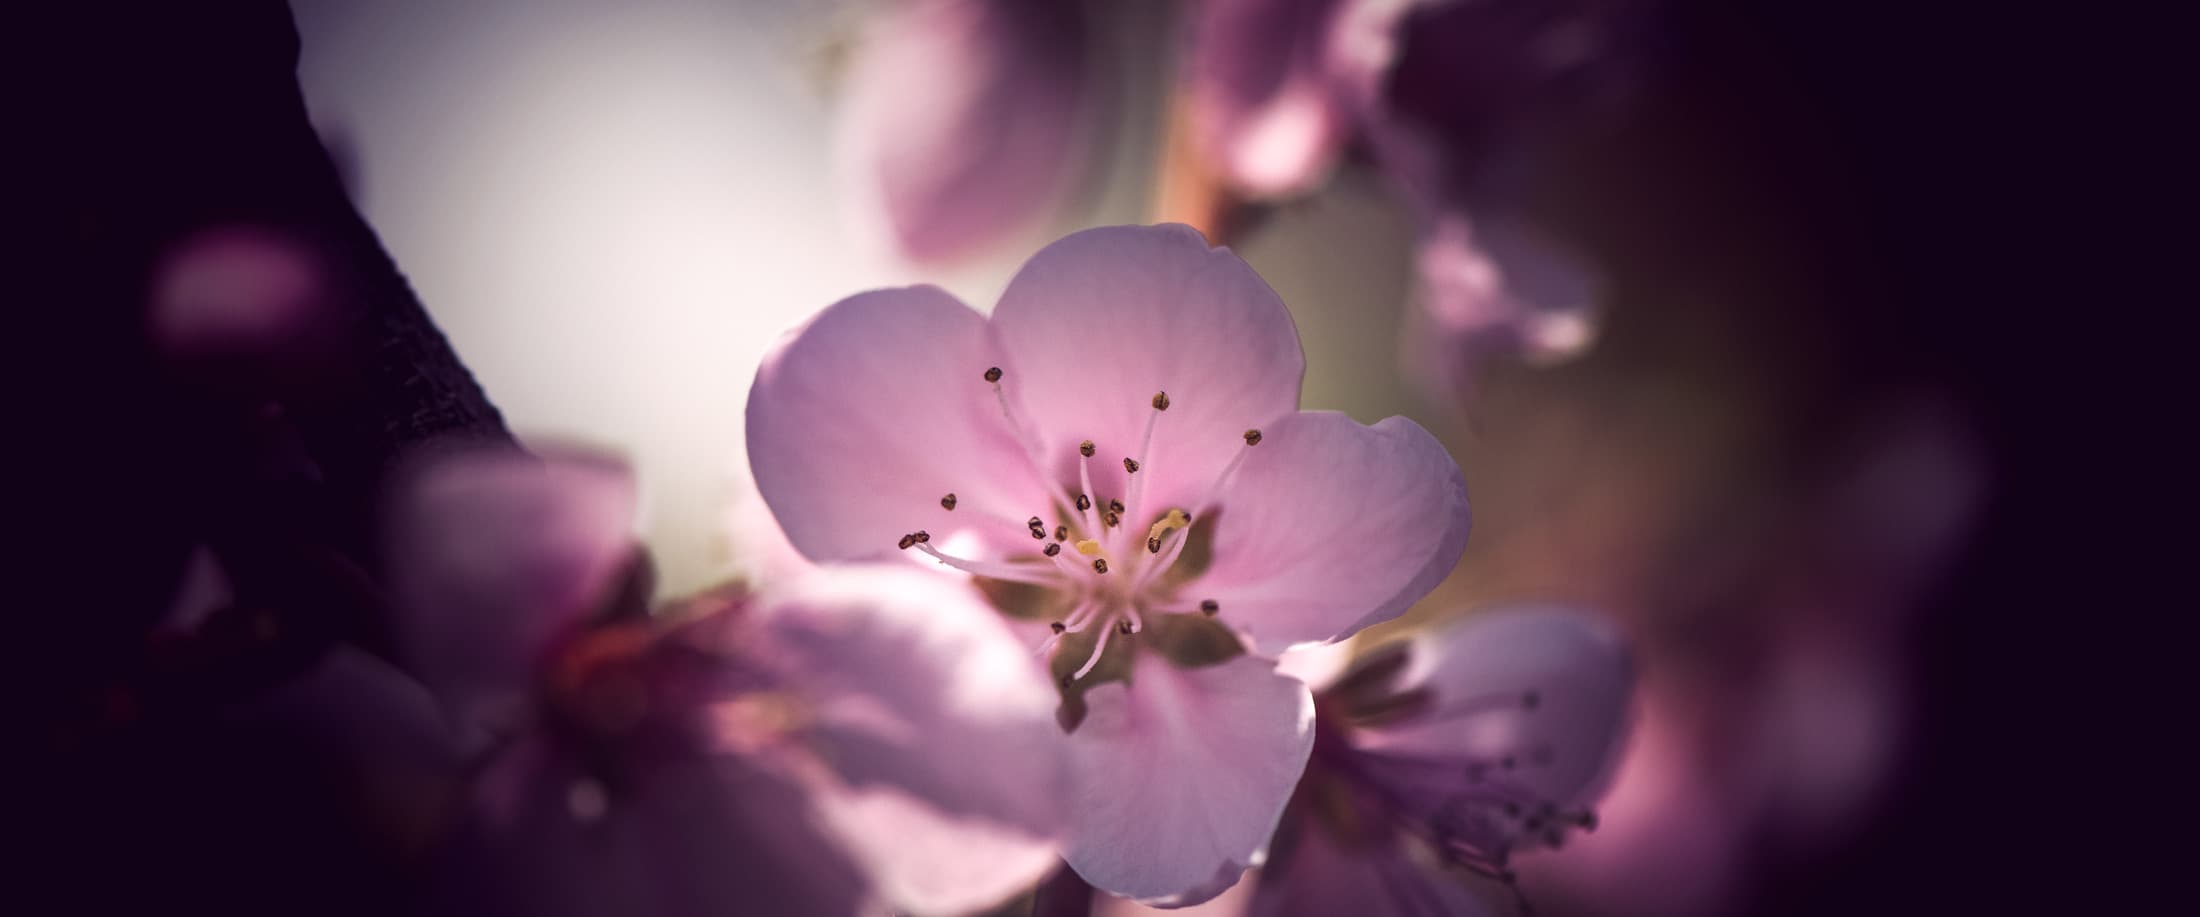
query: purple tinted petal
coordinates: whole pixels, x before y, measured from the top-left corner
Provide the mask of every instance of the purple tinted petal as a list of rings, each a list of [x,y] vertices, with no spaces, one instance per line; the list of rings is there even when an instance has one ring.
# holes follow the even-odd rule
[[[1107,683],[1086,693],[1087,716],[1069,738],[1075,816],[1064,857],[1094,887],[1148,904],[1191,905],[1212,897],[1264,858],[1268,840],[1302,771],[1313,743],[1313,703],[1303,684],[1276,673],[1261,659],[1243,656],[1215,666],[1180,670],[1149,652],[1137,655],[1130,683]]]
[[[927,286],[859,293],[830,307],[782,341],[758,371],[747,405],[747,448],[758,489],[794,547],[815,562],[891,558],[902,535],[925,529],[937,544],[972,538],[966,556],[1029,544],[1021,521],[1051,505],[1012,433],[985,370],[1000,364],[985,333],[985,320],[943,291]],[[954,511],[943,508],[942,499],[952,492],[957,498]]]
[[[1458,625],[1422,635],[1414,644],[1411,662],[1395,684],[1400,691],[1426,690],[1434,694],[1425,712],[1388,725],[1356,732],[1355,744],[1364,750],[1461,765],[1446,769],[1463,785],[1472,763],[1493,764],[1511,757],[1516,765],[1500,774],[1506,784],[1523,788],[1539,800],[1562,806],[1591,801],[1600,790],[1626,738],[1633,684],[1633,669],[1621,640],[1599,619],[1582,612],[1552,608],[1519,608],[1477,614]]]
[[[1278,196],[1303,190],[1328,170],[1358,116],[1358,103],[1339,57],[1353,48],[1340,40],[1341,26],[1361,0],[1214,0],[1195,6],[1187,90],[1198,142],[1223,176],[1248,193]]]
[[[1064,816],[1063,748],[1054,716],[1056,693],[1030,652],[968,584],[924,571],[853,567],[810,576],[765,592],[740,649],[773,671],[776,683],[800,706],[802,745],[817,752],[829,773],[806,781],[838,835],[875,876],[885,897],[903,907],[927,913],[968,911],[997,903],[1052,869]]]
[[[1464,216],[1455,212],[1442,216],[1421,238],[1416,260],[1416,297],[1425,320],[1410,341],[1416,361],[1429,367],[1435,389],[1447,395],[1472,389],[1491,358],[1514,357],[1536,362],[1558,361],[1582,352],[1594,341],[1599,282],[1582,262],[1520,228],[1495,223],[1473,228]]]
[[[930,261],[961,257],[1035,222],[1065,198],[1081,170],[1093,123],[1087,73],[1085,24],[1079,4],[919,0],[888,8],[868,24],[855,53],[840,114],[839,141],[844,170],[866,216],[881,218],[895,248],[911,260]]]
[[[1075,482],[1078,445],[1088,438],[1098,445],[1093,486],[1111,498],[1128,492],[1121,458],[1139,458],[1144,468],[1144,507],[1133,507],[1141,524],[1170,505],[1189,510],[1241,447],[1243,432],[1296,409],[1304,362],[1295,327],[1280,298],[1235,253],[1210,246],[1195,229],[1174,225],[1101,227],[1070,235],[1035,254],[1010,282],[993,316],[992,330],[1012,374],[1003,382],[1037,434],[1047,470]],[[1149,417],[1155,419],[1152,449],[1138,455]],[[1171,405],[1157,416],[1152,405],[1156,392],[1167,392]]]
[[[1258,652],[1273,656],[1298,643],[1336,639],[1398,614],[1425,595],[1449,573],[1463,549],[1471,519],[1461,472],[1440,443],[1413,422],[1396,416],[1370,427],[1334,412],[1301,412],[1272,423],[1223,491],[1212,566],[1187,587],[1199,599],[1217,599],[1223,620],[1250,633]]]
[[[574,453],[537,458],[516,452],[482,451],[447,458],[416,473],[395,508],[386,552],[395,599],[399,642],[413,670],[466,719],[496,718],[525,692],[547,646],[599,606],[636,546],[631,531],[637,491],[626,467],[611,460]]]

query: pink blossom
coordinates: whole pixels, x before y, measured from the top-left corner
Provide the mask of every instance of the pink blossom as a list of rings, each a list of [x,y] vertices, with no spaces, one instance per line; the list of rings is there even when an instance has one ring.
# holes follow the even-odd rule
[[[409,663],[486,746],[459,828],[446,845],[433,902],[453,912],[705,914],[744,911],[850,913],[887,906],[932,912],[964,911],[996,904],[1052,867],[1059,834],[1062,763],[1050,690],[1002,621],[980,612],[967,585],[915,571],[886,569],[790,578],[749,590],[706,594],[650,616],[629,530],[635,490],[623,467],[601,459],[476,452],[441,461],[417,476],[397,509],[389,552],[399,599],[401,645]]]
[[[1065,859],[1094,886],[1141,901],[1186,905],[1213,896],[1258,862],[1313,741],[1311,698],[1303,684],[1274,672],[1272,658],[1292,646],[1332,641],[1399,614],[1447,575],[1463,549],[1470,519],[1460,470],[1433,436],[1401,417],[1366,426],[1337,413],[1297,410],[1304,357],[1285,305],[1243,261],[1184,226],[1098,228],[1071,235],[1036,254],[1012,280],[989,319],[930,286],[869,292],[836,303],[782,341],[760,369],[748,403],[748,449],[759,490],[796,548],[820,564],[923,556],[973,576],[1001,608],[1034,633],[1061,686],[1073,784]]]
[[[1606,626],[1583,613],[1549,608],[1517,608],[1484,613],[1443,630],[1373,652],[1321,693],[1322,727],[1312,762],[1278,834],[1275,862],[1263,871],[1251,912],[1262,915],[1353,913],[1375,916],[1500,912],[1462,880],[1471,876],[1511,884],[1510,858],[1521,851],[1560,846],[1570,834],[1596,826],[1590,804],[1601,792],[1626,736],[1633,677],[1625,652]]]

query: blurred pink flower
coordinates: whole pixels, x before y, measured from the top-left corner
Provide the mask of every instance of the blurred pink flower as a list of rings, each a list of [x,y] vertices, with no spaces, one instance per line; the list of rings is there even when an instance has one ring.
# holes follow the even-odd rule
[[[835,304],[786,338],[761,366],[748,404],[748,449],[759,490],[797,549],[819,563],[891,559],[911,549],[974,576],[1032,627],[1050,621],[1042,647],[1061,679],[1073,781],[1066,858],[1094,886],[1138,900],[1182,905],[1212,897],[1258,861],[1312,743],[1312,700],[1302,683],[1274,671],[1271,658],[1294,645],[1336,640],[1400,613],[1447,575],[1463,549],[1470,518],[1460,471],[1435,438],[1402,417],[1366,427],[1340,414],[1296,410],[1304,356],[1285,306],[1243,261],[1184,226],[1098,228],[1072,235],[1037,253],[1010,282],[990,320],[930,286],[863,293]]]
[[[1488,192],[1505,185],[1500,153],[1557,99],[1597,95],[1615,83],[1613,57],[1638,1],[1590,0],[1558,4],[1503,0],[1215,0],[1195,7],[1186,80],[1196,147],[1230,186],[1254,198],[1288,197],[1314,189],[1355,141],[1391,177],[1419,227],[1421,252],[1416,262],[1416,295],[1428,317],[1412,338],[1436,383],[1450,391],[1471,383],[1474,367],[1495,354],[1554,359],[1580,351],[1592,340],[1596,279],[1588,265],[1534,233]]]
[[[931,912],[963,911],[995,904],[1051,868],[1060,828],[1061,766],[1050,690],[1010,632],[959,583],[913,571],[883,569],[774,582],[757,591],[706,595],[656,617],[643,612],[633,574],[637,552],[628,530],[635,491],[623,467],[598,459],[475,452],[445,460],[420,473],[397,510],[388,553],[399,593],[401,647],[423,679],[486,743],[485,755],[433,899],[453,912],[702,914],[761,908],[772,912],[851,913],[885,905]]]
[[[902,256],[919,263],[953,261],[1036,225],[1068,196],[1083,169],[1095,115],[1082,6],[1074,2],[999,2],[995,0],[898,0],[866,24],[854,51],[838,118],[838,153],[856,221]]]
[[[1586,614],[1552,608],[1516,608],[1490,612],[1373,652],[1321,692],[1316,751],[1277,837],[1275,859],[1262,871],[1251,913],[1266,915],[1491,913],[1499,910],[1484,903],[1461,879],[1470,874],[1510,883],[1509,859],[1515,852],[1561,845],[1569,834],[1596,826],[1591,809],[1627,735],[1633,677],[1626,651],[1606,626]]]

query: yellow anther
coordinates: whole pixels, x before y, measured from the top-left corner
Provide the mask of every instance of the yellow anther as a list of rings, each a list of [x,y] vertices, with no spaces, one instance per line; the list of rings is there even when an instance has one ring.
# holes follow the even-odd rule
[[[1149,530],[1149,540],[1157,538],[1168,531],[1186,527],[1189,523],[1189,517],[1183,510],[1172,508],[1166,513],[1164,517],[1152,525]]]
[[[1100,544],[1097,540],[1091,539],[1084,539],[1076,543],[1076,548],[1079,553],[1087,556],[1096,555],[1100,553],[1102,549]]]

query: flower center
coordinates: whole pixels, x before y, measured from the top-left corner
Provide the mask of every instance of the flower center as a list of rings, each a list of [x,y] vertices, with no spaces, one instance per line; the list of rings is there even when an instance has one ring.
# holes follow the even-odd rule
[[[932,544],[929,532],[919,530],[900,537],[898,548],[919,550],[946,565],[975,575],[1044,587],[1062,597],[1059,607],[1071,609],[1051,624],[1053,634],[1037,648],[1041,655],[1052,651],[1067,636],[1100,627],[1090,657],[1069,679],[1082,678],[1096,666],[1107,647],[1111,633],[1126,637],[1143,632],[1147,615],[1197,612],[1212,617],[1221,611],[1215,599],[1192,601],[1178,597],[1179,587],[1164,578],[1184,552],[1193,522],[1212,511],[1217,495],[1262,436],[1258,429],[1239,433],[1245,445],[1220,472],[1193,508],[1147,506],[1145,485],[1152,472],[1154,431],[1172,404],[1166,391],[1156,391],[1136,450],[1119,457],[1125,473],[1125,494],[1103,496],[1093,486],[1092,463],[1108,461],[1090,438],[1078,444],[1076,490],[1042,470],[1049,468],[1036,438],[1017,415],[1002,385],[1003,371],[994,366],[983,373],[1005,418],[1032,465],[1041,470],[1051,505],[1020,521],[970,509],[985,525],[1007,531],[1019,529],[1030,538],[1030,550],[991,560],[955,556]],[[941,508],[958,512],[959,498],[952,491],[939,498]]]

